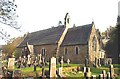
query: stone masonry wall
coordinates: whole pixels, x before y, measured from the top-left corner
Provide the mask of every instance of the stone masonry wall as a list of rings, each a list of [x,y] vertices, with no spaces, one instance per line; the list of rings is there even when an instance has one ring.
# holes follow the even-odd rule
[[[34,46],[34,53],[35,55],[40,54],[42,54],[42,50],[44,47],[46,54],[45,56],[46,58],[48,61],[50,57],[51,58],[56,52],[57,45],[53,45],[55,44],[51,45],[44,45]]]
[[[70,63],[80,63],[84,64],[85,56],[87,52],[87,45],[76,45],[72,46],[65,46],[61,47],[59,52],[59,56],[63,56],[65,62],[67,62],[67,59],[70,59]],[[78,47],[79,51],[79,52],[77,55],[75,52],[75,48]],[[65,54],[65,48],[67,48],[67,54]]]

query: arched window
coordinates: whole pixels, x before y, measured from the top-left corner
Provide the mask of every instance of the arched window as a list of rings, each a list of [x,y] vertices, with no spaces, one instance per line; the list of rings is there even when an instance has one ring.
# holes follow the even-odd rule
[[[67,48],[64,48],[64,55],[67,55],[68,52]]]
[[[79,48],[77,47],[75,47],[75,54],[79,54]]]
[[[97,46],[97,42],[95,36],[94,36],[92,41],[93,43],[92,48],[93,46],[93,51],[96,51]]]
[[[42,56],[46,55],[46,51],[45,48],[42,48],[41,52],[42,50]]]

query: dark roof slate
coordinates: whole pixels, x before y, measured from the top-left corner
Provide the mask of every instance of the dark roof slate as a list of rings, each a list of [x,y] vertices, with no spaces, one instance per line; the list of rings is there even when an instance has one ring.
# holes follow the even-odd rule
[[[50,44],[54,44],[58,43],[59,40],[62,34],[65,29],[64,25],[61,26],[55,27],[53,27],[48,29],[35,32],[29,33],[27,35],[23,41],[22,41],[18,47],[21,47],[26,46],[27,42],[29,43],[27,44],[33,45],[37,45]],[[70,28],[69,28],[64,40],[63,41],[62,46],[67,45],[83,44],[87,44],[87,42],[88,42],[92,27],[93,24],[89,24],[81,26]]]
[[[62,24],[61,26],[49,28],[49,29],[39,31],[30,33],[29,32],[23,41],[22,41],[18,47],[26,46],[27,42],[29,43],[27,44],[36,45],[49,44],[56,44],[59,40],[65,28]]]
[[[62,46],[66,45],[70,45],[81,44],[87,44],[87,43],[89,39],[92,27],[92,24],[89,24],[85,25],[71,28],[70,27],[66,35],[64,40],[63,41]]]

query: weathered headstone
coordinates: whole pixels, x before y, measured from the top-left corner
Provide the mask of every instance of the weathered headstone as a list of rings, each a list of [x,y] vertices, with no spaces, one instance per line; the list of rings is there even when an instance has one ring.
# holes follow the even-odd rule
[[[107,78],[106,77],[106,71],[104,70],[102,71],[103,77],[103,79]]]
[[[98,68],[98,60],[95,56],[95,67]]]
[[[84,77],[88,79],[89,78],[91,77],[91,72],[89,67],[86,67],[86,70],[84,74]]]
[[[110,79],[110,72],[107,72],[107,79]]]
[[[101,59],[99,57],[98,62],[98,66],[101,66]]]
[[[86,67],[84,67],[83,71],[85,74],[86,70]]]
[[[28,58],[27,63],[30,68],[31,61],[30,59],[30,55],[28,55]]]
[[[24,56],[23,59],[23,65],[25,68],[27,63],[26,62],[26,56]]]
[[[91,78],[92,79],[96,79],[96,75],[92,75]]]
[[[37,62],[35,60],[34,65],[34,71],[36,71]]]
[[[42,60],[42,76],[44,79],[45,75],[45,59],[43,55]]]
[[[114,70],[113,65],[110,65],[109,72],[110,70],[110,77],[113,78],[114,74]]]
[[[108,65],[107,58],[104,58],[104,64],[106,67],[107,63]]]
[[[39,64],[41,64],[42,60],[42,58],[41,60],[42,56],[43,55],[39,54],[38,55]]]
[[[67,61],[67,65],[69,66],[70,60],[69,58]]]
[[[108,64],[111,65],[112,63],[112,58],[108,58]]]
[[[99,74],[99,79],[103,79],[103,74]]]
[[[58,70],[59,77],[60,76],[62,76],[62,68],[61,66]]]
[[[88,67],[88,59],[89,58],[85,57],[85,67]]]
[[[54,57],[51,58],[50,67],[50,77],[56,77],[56,58]]]
[[[9,58],[8,63],[8,68],[9,70],[13,70],[14,68],[14,66],[15,58]]]
[[[17,67],[20,68],[22,63],[21,64],[22,59],[21,56],[20,56],[17,62]]]
[[[77,66],[77,72],[79,72],[81,68],[80,66]]]
[[[60,64],[61,62],[61,67],[63,67],[63,62],[64,64],[63,57],[62,55],[61,59]]]

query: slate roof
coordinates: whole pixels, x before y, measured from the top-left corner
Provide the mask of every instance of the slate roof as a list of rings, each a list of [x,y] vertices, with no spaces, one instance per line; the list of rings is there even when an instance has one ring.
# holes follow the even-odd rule
[[[62,46],[65,45],[73,45],[78,44],[76,45],[81,44],[87,44],[87,43],[89,39],[92,27],[92,24],[88,24],[86,25],[81,26],[70,28],[69,28],[64,40],[63,41]]]
[[[22,47],[27,45],[27,41],[28,43],[28,44],[32,45],[36,45],[51,44],[57,44],[62,34],[65,29],[64,25],[62,25],[60,26],[51,28],[44,30],[39,31],[30,33],[27,34],[26,38],[22,41],[18,47]],[[69,28],[64,40],[63,41],[62,46],[67,45],[73,45],[78,44],[76,45],[81,44],[87,44],[87,42],[88,42],[92,27],[93,24],[88,24],[86,25],[76,27],[70,28]]]
[[[26,38],[22,41],[18,47],[26,46],[27,42],[29,43],[27,44],[33,45],[37,45],[50,44],[56,44],[59,40],[65,28],[62,24],[61,26],[49,28],[49,29],[39,31],[30,33],[27,34]]]

